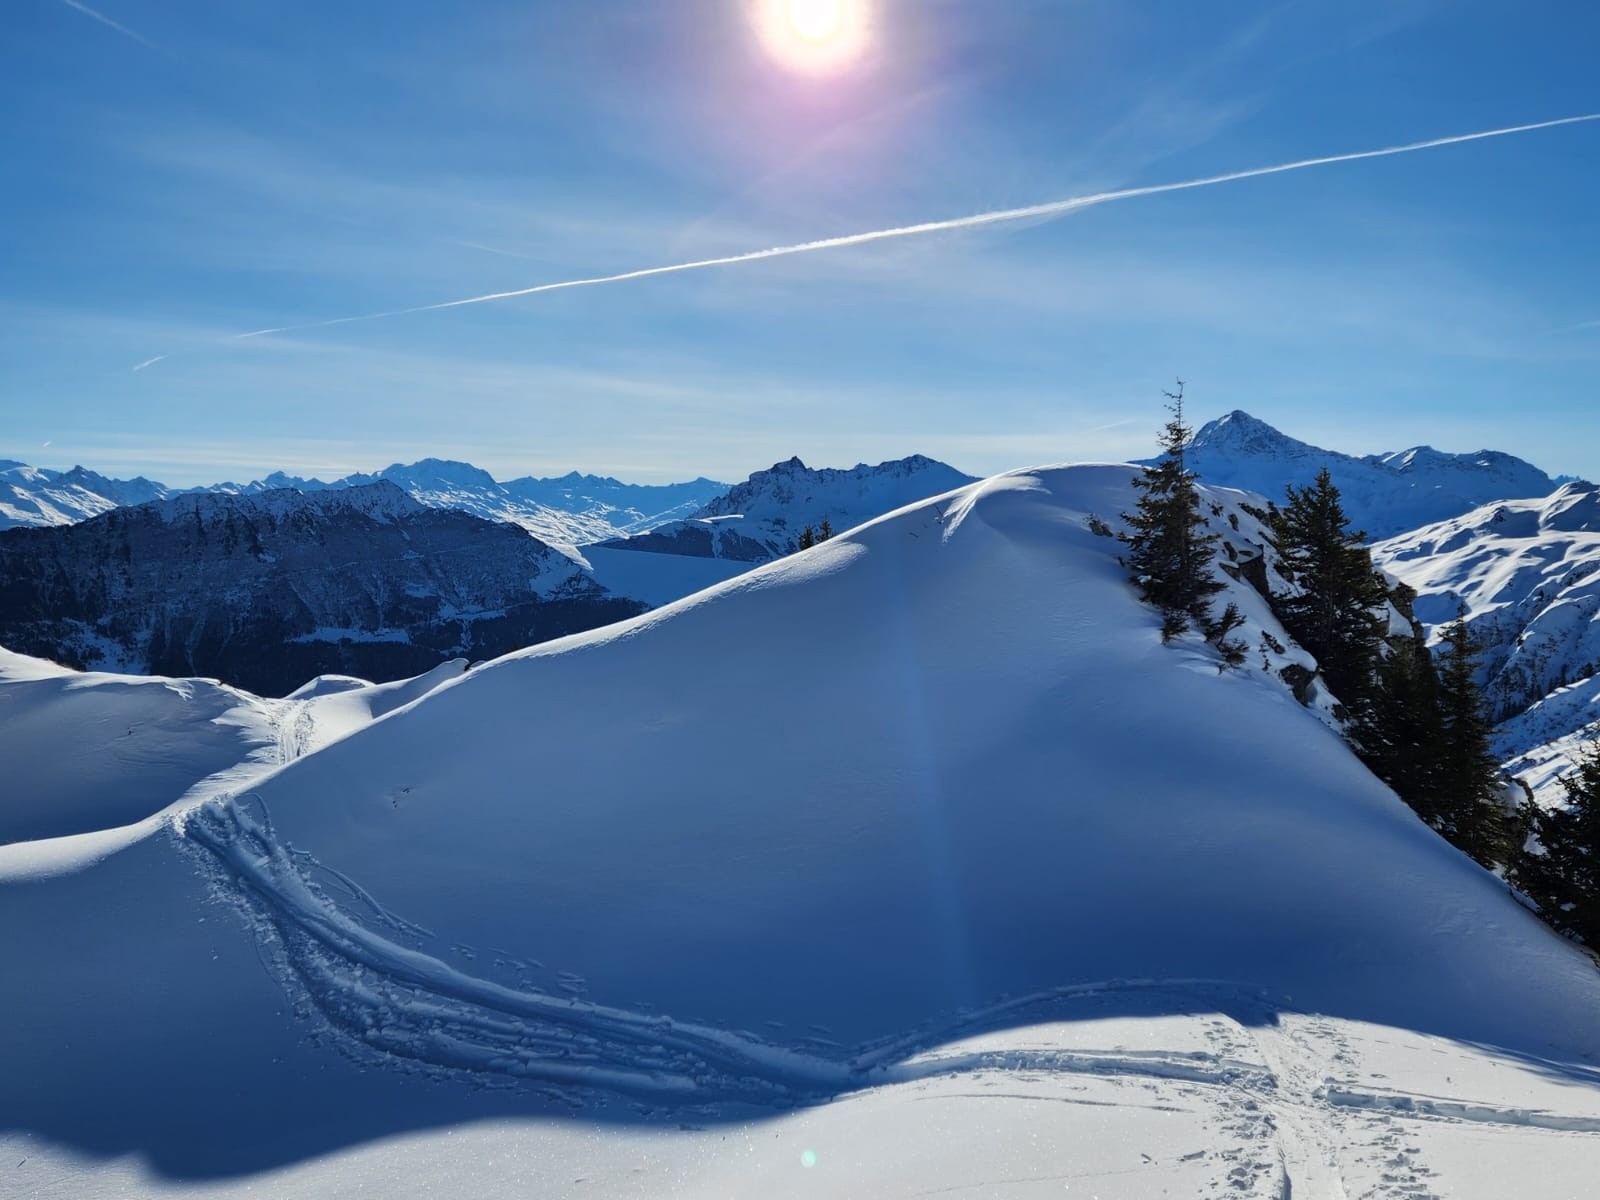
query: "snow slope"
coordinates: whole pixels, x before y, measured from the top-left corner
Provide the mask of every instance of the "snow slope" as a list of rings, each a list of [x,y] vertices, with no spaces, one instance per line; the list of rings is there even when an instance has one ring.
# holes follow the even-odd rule
[[[1444,453],[1425,446],[1403,451],[1357,457],[1320,448],[1294,439],[1245,412],[1236,410],[1201,427],[1188,449],[1188,465],[1208,483],[1255,491],[1281,504],[1286,484],[1308,485],[1325,465],[1329,470],[1354,528],[1365,530],[1371,538],[1382,538],[1463,513],[1482,504],[1502,499],[1547,496],[1558,484],[1534,466],[1503,452],[1485,450],[1462,454]]]
[[[10,1176],[42,1194],[325,1195],[816,1195],[1579,1196],[1600,1153],[1600,973],[1509,899],[1502,885],[1431,834],[1259,663],[1228,673],[1198,640],[1166,645],[1115,561],[1120,546],[1087,527],[1132,505],[1126,465],[1016,472],[921,503],[639,619],[498,659],[76,873],[0,885],[0,954],[26,969],[0,973],[0,1145],[22,1161]],[[1274,629],[1258,596],[1233,583],[1255,633]],[[1224,522],[1240,497],[1216,492]]]
[[[0,810],[0,845],[56,839],[132,826],[178,802],[237,790],[283,763],[329,743],[458,675],[467,667],[460,659],[414,679],[376,685],[348,677],[318,677],[284,700],[265,699],[215,681],[81,672],[0,649],[0,773],[6,782]]]
[[[0,460],[0,529],[22,526],[44,526],[68,524],[94,516],[120,505],[166,498],[173,493],[162,485],[139,477],[130,481],[112,480],[79,466],[66,472],[34,467],[11,460]]]

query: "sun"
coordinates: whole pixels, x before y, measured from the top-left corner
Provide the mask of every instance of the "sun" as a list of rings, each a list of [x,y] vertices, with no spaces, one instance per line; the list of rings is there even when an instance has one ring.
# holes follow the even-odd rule
[[[843,0],[787,0],[788,20],[792,31],[803,40],[815,43],[825,42],[840,31],[843,15]]]
[[[782,65],[792,70],[805,73],[827,73],[843,69],[861,57],[869,41],[870,0],[753,0],[753,14],[756,28],[767,51]]]

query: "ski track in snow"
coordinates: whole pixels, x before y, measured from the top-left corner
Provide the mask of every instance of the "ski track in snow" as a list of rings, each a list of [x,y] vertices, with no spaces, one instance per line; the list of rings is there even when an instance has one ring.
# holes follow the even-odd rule
[[[1600,1154],[1600,1119],[1374,1088],[1340,1078],[1358,1072],[1357,1055],[1335,1021],[1285,1013],[1244,985],[1214,980],[1117,980],[1019,997],[964,1013],[957,1020],[831,1058],[815,1052],[823,1039],[807,1038],[804,1051],[738,1032],[541,991],[527,978],[529,963],[492,950],[490,958],[515,964],[519,987],[472,975],[417,948],[429,933],[387,910],[353,880],[278,842],[261,802],[249,795],[211,801],[177,825],[180,841],[201,849],[200,860],[217,890],[243,912],[302,1013],[318,1013],[343,1050],[435,1075],[538,1089],[578,1108],[592,1093],[617,1093],[653,1110],[736,1103],[781,1111],[883,1086],[917,1086],[958,1074],[992,1088],[996,1079],[1024,1082],[1050,1076],[1083,1076],[1149,1093],[1128,1101],[1132,1107],[1167,1109],[1173,1096],[1202,1095],[1220,1119],[1216,1141],[1196,1154],[1213,1157],[1222,1181],[1216,1194],[1287,1200],[1345,1200],[1356,1195],[1411,1200],[1438,1196],[1406,1123],[1508,1126],[1595,1139]],[[1176,996],[1204,1004],[1206,1049],[940,1048],[989,1031],[1072,1018],[1072,1005],[1118,992]],[[365,916],[342,908],[317,879],[331,879]],[[1355,1163],[1365,1172],[1360,1187],[1347,1187],[1344,1171]],[[455,949],[468,963],[477,956],[468,946]],[[579,978],[556,971],[558,987]]]

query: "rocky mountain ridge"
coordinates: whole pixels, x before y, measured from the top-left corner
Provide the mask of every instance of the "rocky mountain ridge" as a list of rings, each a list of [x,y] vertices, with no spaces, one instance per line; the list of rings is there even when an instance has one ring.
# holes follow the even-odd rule
[[[210,675],[263,694],[281,695],[316,675],[341,672],[380,680],[413,675],[453,658],[481,659],[637,614],[644,604],[610,594],[575,561],[513,526],[423,505],[391,482],[309,492],[279,488],[250,495],[194,494],[118,509],[64,528],[0,530],[0,645],[74,666],[177,676]]]

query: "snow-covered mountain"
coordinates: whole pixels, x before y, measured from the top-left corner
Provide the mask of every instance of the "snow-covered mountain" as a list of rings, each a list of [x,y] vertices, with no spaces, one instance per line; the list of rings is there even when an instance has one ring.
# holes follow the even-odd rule
[[[627,537],[607,540],[582,550],[599,580],[614,591],[660,605],[797,550],[804,527],[818,529],[825,520],[836,533],[974,480],[955,468],[919,454],[902,459],[847,469],[809,468],[797,456],[756,473],[684,520],[667,523]]]
[[[110,479],[79,466],[67,471],[38,468],[10,460],[0,460],[0,529],[22,526],[52,526],[68,524],[97,515],[120,505],[144,503],[174,494],[170,489],[141,477],[127,481]]]
[[[1505,723],[1498,734],[1502,756],[1515,759],[1555,740],[1565,744],[1600,717],[1590,702],[1596,694],[1593,677],[1600,671],[1600,485],[1574,481],[1541,499],[1501,501],[1375,544],[1374,557],[1380,565],[1417,591],[1417,616],[1436,630],[1464,607],[1472,633],[1483,645],[1483,684],[1492,709]]]
[[[606,593],[575,561],[511,526],[425,506],[388,481],[308,492],[286,489],[241,496],[204,493],[117,509],[71,526],[0,530],[0,645],[80,667],[214,676],[265,694],[281,694],[313,675],[336,671],[384,679],[416,674],[454,657],[481,658],[635,614],[644,606]]]
[[[45,1195],[385,1194],[766,1196],[1090,1193],[1131,1197],[1572,1196],[1586,1194],[1600,1147],[1600,972],[1405,809],[1287,689],[1271,657],[1228,672],[1197,638],[1166,644],[1097,523],[1133,506],[1130,467],[1020,471],[927,500],[636,620],[522,651],[470,672],[230,793],[192,801],[108,847],[94,835],[0,847],[0,1141],[11,1182]],[[1237,494],[1212,490],[1219,528],[1242,557],[1259,536]],[[1228,579],[1251,638],[1283,635],[1250,585]]]
[[[727,485],[704,478],[661,486],[626,484],[610,478],[574,473],[555,479],[524,477],[502,483],[472,464],[429,458],[410,464],[394,464],[375,474],[353,474],[329,483],[276,472],[246,484],[227,482],[191,489],[173,489],[141,478],[129,481],[109,479],[78,466],[64,473],[0,460],[0,527],[61,525],[79,521],[120,506],[197,493],[249,496],[276,490],[323,491],[391,482],[428,507],[458,509],[486,519],[518,524],[548,544],[565,549],[652,527],[688,515],[727,490]]]
[[[1187,451],[1188,465],[1207,482],[1254,491],[1281,504],[1286,484],[1304,486],[1326,465],[1353,525],[1377,540],[1457,515],[1494,500],[1547,496],[1558,483],[1530,463],[1501,452],[1486,450],[1462,454],[1444,453],[1425,446],[1402,451],[1358,457],[1323,449],[1294,439],[1249,414],[1237,410],[1204,425],[1195,435]]]
[[[657,486],[623,484],[617,480],[574,473],[554,480],[525,477],[501,483],[471,464],[426,458],[410,465],[395,464],[373,475],[352,475],[325,487],[363,486],[378,481],[393,482],[426,506],[461,510],[486,519],[517,524],[548,544],[566,550],[672,521],[728,490],[727,485],[702,478],[686,483]]]

